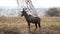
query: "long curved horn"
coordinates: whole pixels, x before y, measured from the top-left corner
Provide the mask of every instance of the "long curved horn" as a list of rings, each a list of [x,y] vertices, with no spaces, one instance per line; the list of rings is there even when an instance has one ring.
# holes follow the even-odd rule
[[[23,9],[24,11],[24,8]]]

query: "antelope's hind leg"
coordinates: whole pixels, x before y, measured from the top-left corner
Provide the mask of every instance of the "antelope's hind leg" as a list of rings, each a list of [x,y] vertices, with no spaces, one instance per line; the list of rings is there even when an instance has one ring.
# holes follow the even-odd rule
[[[40,29],[41,27],[40,22],[38,22],[38,25]]]

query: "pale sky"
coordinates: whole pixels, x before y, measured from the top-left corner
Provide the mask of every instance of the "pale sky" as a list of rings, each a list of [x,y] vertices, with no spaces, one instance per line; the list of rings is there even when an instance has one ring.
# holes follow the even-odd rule
[[[0,0],[0,6],[17,6],[17,4],[16,0]]]
[[[32,0],[32,2],[34,6],[34,7],[39,8],[37,7],[41,8],[45,8],[56,7],[60,7],[60,0]],[[15,7],[13,6],[18,6],[16,0],[0,0],[0,6],[10,6]]]
[[[60,7],[60,0],[31,0],[34,1],[33,3],[35,7],[41,7],[45,8],[54,7]]]

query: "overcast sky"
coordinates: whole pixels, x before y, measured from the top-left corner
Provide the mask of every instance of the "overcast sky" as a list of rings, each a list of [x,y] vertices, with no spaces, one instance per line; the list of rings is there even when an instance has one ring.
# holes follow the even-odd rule
[[[32,2],[34,6],[34,7],[39,8],[37,7],[44,8],[55,7],[60,7],[60,0],[32,0]],[[16,0],[0,0],[0,6],[10,6],[15,7],[13,6],[18,6]]]

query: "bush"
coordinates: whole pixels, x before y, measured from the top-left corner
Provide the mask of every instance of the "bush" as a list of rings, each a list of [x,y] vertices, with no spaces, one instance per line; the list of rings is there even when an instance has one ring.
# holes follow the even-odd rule
[[[45,16],[60,16],[59,13],[60,11],[56,8],[50,8],[45,12]]]

